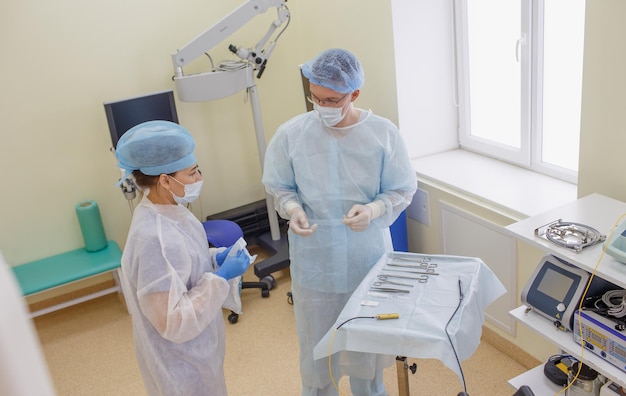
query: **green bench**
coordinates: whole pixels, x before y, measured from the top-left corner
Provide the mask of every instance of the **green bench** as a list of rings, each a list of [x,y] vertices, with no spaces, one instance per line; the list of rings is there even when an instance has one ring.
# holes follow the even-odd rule
[[[30,313],[32,318],[108,294],[121,291],[119,284],[119,273],[121,265],[121,250],[115,241],[108,241],[108,246],[100,251],[89,252],[83,248],[70,251],[12,267],[13,271],[22,290],[23,296],[27,296],[49,290],[91,277],[109,272],[113,274],[116,284],[115,286],[39,310]]]

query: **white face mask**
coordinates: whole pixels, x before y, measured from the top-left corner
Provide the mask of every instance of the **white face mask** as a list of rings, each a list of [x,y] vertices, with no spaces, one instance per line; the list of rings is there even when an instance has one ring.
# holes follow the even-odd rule
[[[184,196],[180,197],[176,195],[170,191],[175,201],[180,204],[184,205],[192,202],[196,200],[200,195],[203,183],[203,180],[198,181],[191,184],[185,184],[170,176],[169,177],[184,186]]]
[[[347,113],[342,115],[344,107],[334,108],[336,107],[330,107],[320,106],[314,102],[314,108],[317,112],[321,120],[325,125],[329,127],[333,127],[342,121]]]

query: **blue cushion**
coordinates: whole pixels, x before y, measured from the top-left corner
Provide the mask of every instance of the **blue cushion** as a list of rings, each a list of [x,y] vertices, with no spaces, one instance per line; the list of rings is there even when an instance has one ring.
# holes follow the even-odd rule
[[[208,242],[215,247],[228,247],[233,245],[239,238],[243,237],[243,232],[240,226],[235,221],[216,219],[218,220],[209,220],[202,223],[206,233]]]
[[[82,248],[12,267],[14,273],[22,289],[24,295],[28,295],[96,275],[119,268],[121,263],[121,250],[115,241],[108,241],[107,247],[97,252],[90,252]]]

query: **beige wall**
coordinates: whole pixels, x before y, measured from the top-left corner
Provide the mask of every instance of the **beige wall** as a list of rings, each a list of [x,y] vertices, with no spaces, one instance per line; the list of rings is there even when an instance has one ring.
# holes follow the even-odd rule
[[[599,193],[626,202],[626,179],[624,175],[624,163],[626,143],[626,124],[624,119],[626,112],[626,30],[626,2],[619,0],[587,0],[585,43],[582,116],[581,121],[581,131],[579,177],[579,198],[594,193]]]
[[[178,1],[117,0],[104,2],[27,0],[5,2],[0,13],[0,38],[2,89],[0,97],[0,167],[3,171],[0,213],[0,249],[8,262],[13,265],[84,246],[73,207],[82,200],[93,199],[99,203],[107,236],[123,246],[130,221],[129,207],[115,183],[120,176],[113,154],[102,103],[161,90],[173,88],[170,54],[244,2],[239,0],[207,1],[184,0]],[[391,23],[390,1],[370,0],[325,0],[305,1],[291,0],[288,5],[292,12],[291,24],[275,48],[263,78],[257,81],[265,132],[268,140],[278,125],[305,109],[297,66],[328,47],[343,47],[351,50],[362,60],[366,73],[366,82],[358,104],[397,122],[397,113]],[[201,206],[193,207],[196,214],[204,216],[261,199],[264,195],[250,106],[242,93],[222,100],[203,103],[177,103],[180,122],[191,131],[197,142],[197,157],[206,177]],[[211,53],[215,61],[233,57],[225,49],[229,43],[251,47],[263,36],[276,15],[273,9],[251,21]],[[209,71],[209,61],[202,58],[185,71]]]

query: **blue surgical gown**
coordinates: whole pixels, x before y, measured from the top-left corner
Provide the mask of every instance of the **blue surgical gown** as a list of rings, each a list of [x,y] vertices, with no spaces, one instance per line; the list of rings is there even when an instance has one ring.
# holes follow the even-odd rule
[[[265,156],[263,182],[268,193],[274,197],[276,209],[281,216],[288,219],[285,209],[286,202],[295,201],[302,206],[311,224],[319,224],[313,236],[303,238],[289,231],[290,266],[294,304],[300,347],[300,367],[303,384],[310,387],[322,388],[331,383],[327,360],[313,360],[313,348],[331,327],[353,291],[381,256],[392,249],[389,227],[398,216],[410,203],[416,189],[416,175],[411,166],[406,147],[396,126],[387,119],[361,110],[361,119],[349,128],[328,128],[323,125],[315,111],[297,116],[280,126],[268,145]],[[394,362],[387,357],[358,353],[342,352],[343,356],[333,358],[333,375],[337,380],[342,374],[371,380],[376,371]],[[366,204],[379,199],[386,205],[384,214],[372,222],[365,232],[353,232],[341,222],[354,204]]]

